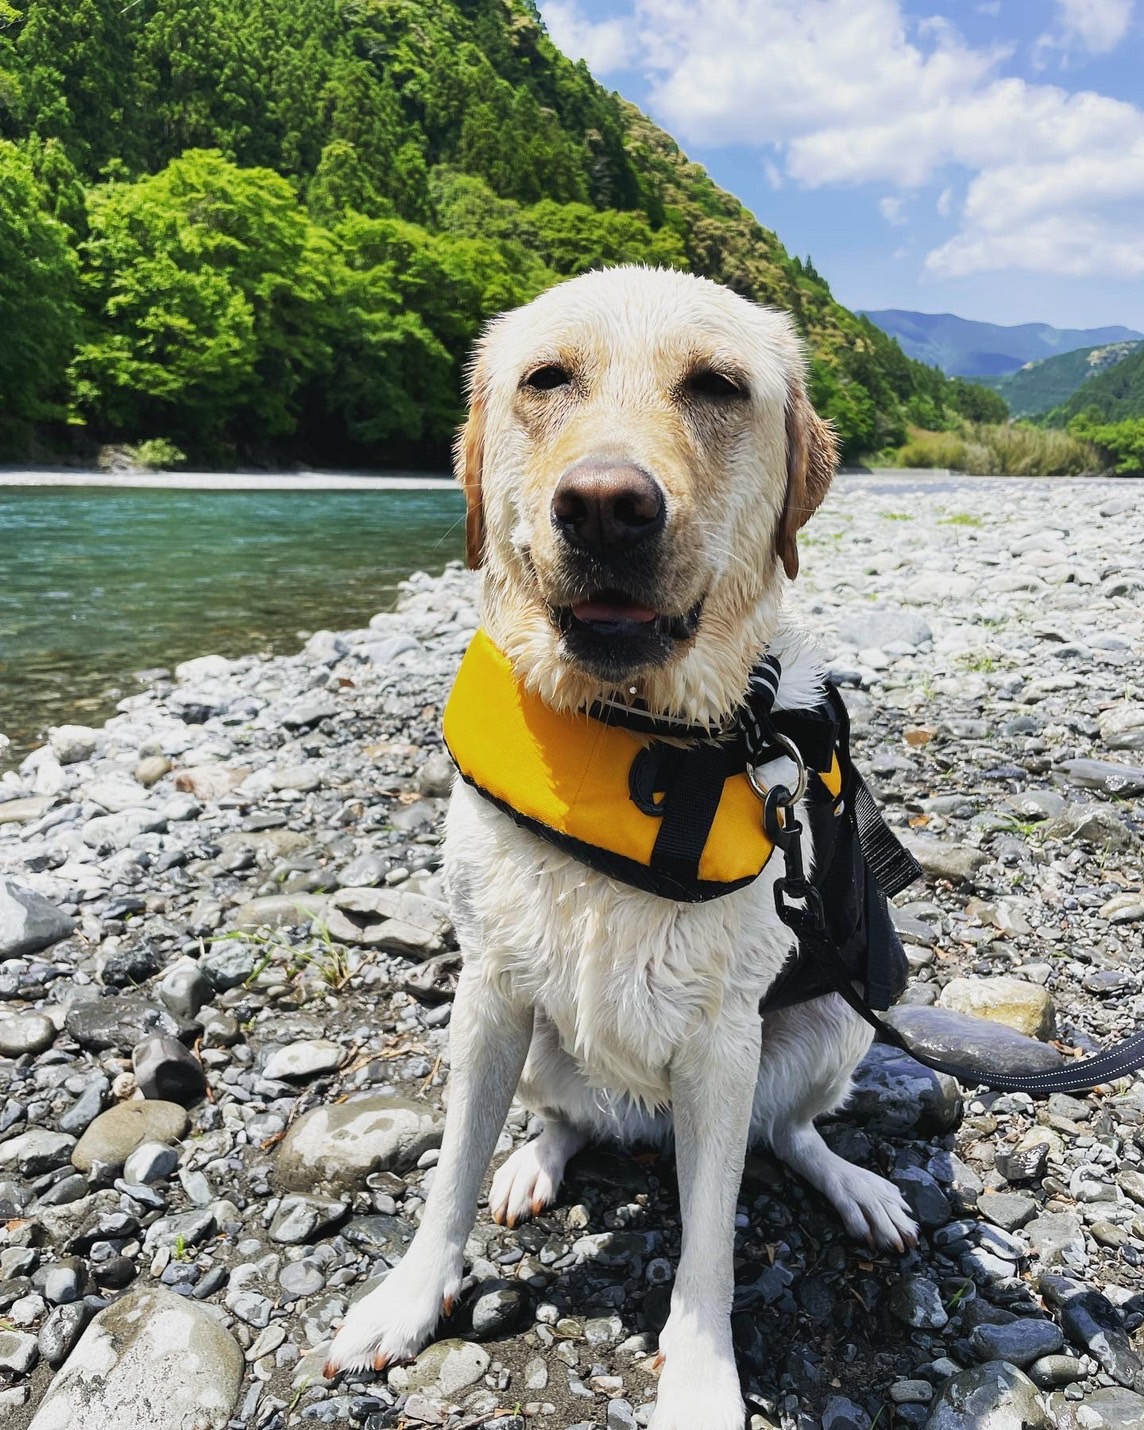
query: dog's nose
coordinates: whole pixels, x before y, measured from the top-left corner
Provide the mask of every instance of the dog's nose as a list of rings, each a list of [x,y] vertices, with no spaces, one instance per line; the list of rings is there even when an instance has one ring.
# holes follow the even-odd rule
[[[572,546],[597,553],[611,552],[643,542],[661,531],[665,523],[665,505],[661,488],[649,474],[635,465],[600,465],[585,463],[572,468],[561,477],[552,500],[552,520],[557,529]]]

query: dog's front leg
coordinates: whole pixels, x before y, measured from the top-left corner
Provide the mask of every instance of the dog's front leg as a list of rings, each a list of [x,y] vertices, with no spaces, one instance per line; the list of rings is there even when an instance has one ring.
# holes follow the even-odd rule
[[[678,1051],[670,1072],[683,1233],[681,1258],[672,1296],[670,1314],[660,1338],[663,1367],[651,1430],[742,1430],[745,1413],[731,1339],[730,1316],[734,1285],[733,1258],[736,1208],[750,1126],[753,1095],[758,1073],[761,1026],[754,1001],[725,1009],[716,1028],[707,1028]]]
[[[451,1067],[448,1109],[440,1156],[419,1228],[403,1260],[377,1289],[352,1306],[331,1348],[326,1372],[384,1366],[414,1356],[430,1337],[443,1310],[449,1311],[462,1279],[464,1245],[472,1228],[481,1184],[521,1073],[533,1029],[533,1008],[511,1002],[482,973],[480,960],[465,965],[459,982],[451,1024]]]

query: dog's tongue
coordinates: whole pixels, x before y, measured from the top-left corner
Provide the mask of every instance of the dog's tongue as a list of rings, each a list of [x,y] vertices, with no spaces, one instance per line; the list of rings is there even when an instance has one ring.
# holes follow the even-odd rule
[[[572,606],[572,613],[577,620],[587,623],[612,623],[616,622],[649,623],[656,619],[657,613],[653,610],[617,596],[610,596],[585,600]]]

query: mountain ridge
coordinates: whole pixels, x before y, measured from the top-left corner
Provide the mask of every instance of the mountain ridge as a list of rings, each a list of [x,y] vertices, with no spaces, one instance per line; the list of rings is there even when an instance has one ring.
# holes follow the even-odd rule
[[[1017,371],[1027,364],[1081,348],[1091,348],[1144,339],[1144,334],[1119,324],[1089,329],[1062,329],[1046,323],[999,325],[968,319],[949,313],[929,314],[906,309],[861,310],[863,315],[889,335],[894,337],[911,358],[939,367],[946,375],[973,378],[1000,377]]]

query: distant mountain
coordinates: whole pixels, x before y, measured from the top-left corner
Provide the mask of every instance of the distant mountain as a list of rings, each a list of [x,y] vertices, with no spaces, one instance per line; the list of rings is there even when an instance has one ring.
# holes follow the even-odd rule
[[[1066,402],[1049,413],[1046,419],[1048,425],[1062,427],[1073,417],[1083,413],[1096,413],[1103,422],[1116,423],[1135,418],[1144,418],[1144,342],[1123,361],[1098,373],[1073,392]]]
[[[941,369],[946,375],[971,377],[998,376],[1018,370],[1026,364],[1078,349],[1143,339],[1144,334],[1121,326],[1081,330],[1064,330],[1040,323],[1005,326],[967,320],[951,314],[928,314],[902,310],[866,311],[865,315],[878,327],[896,339],[909,356]]]
[[[1028,364],[1014,372],[997,377],[983,377],[976,379],[982,386],[989,386],[1004,398],[1013,417],[1036,416],[1062,405],[1088,380],[1124,361],[1138,349],[1138,342],[1119,342],[1113,344],[1079,349]]]

